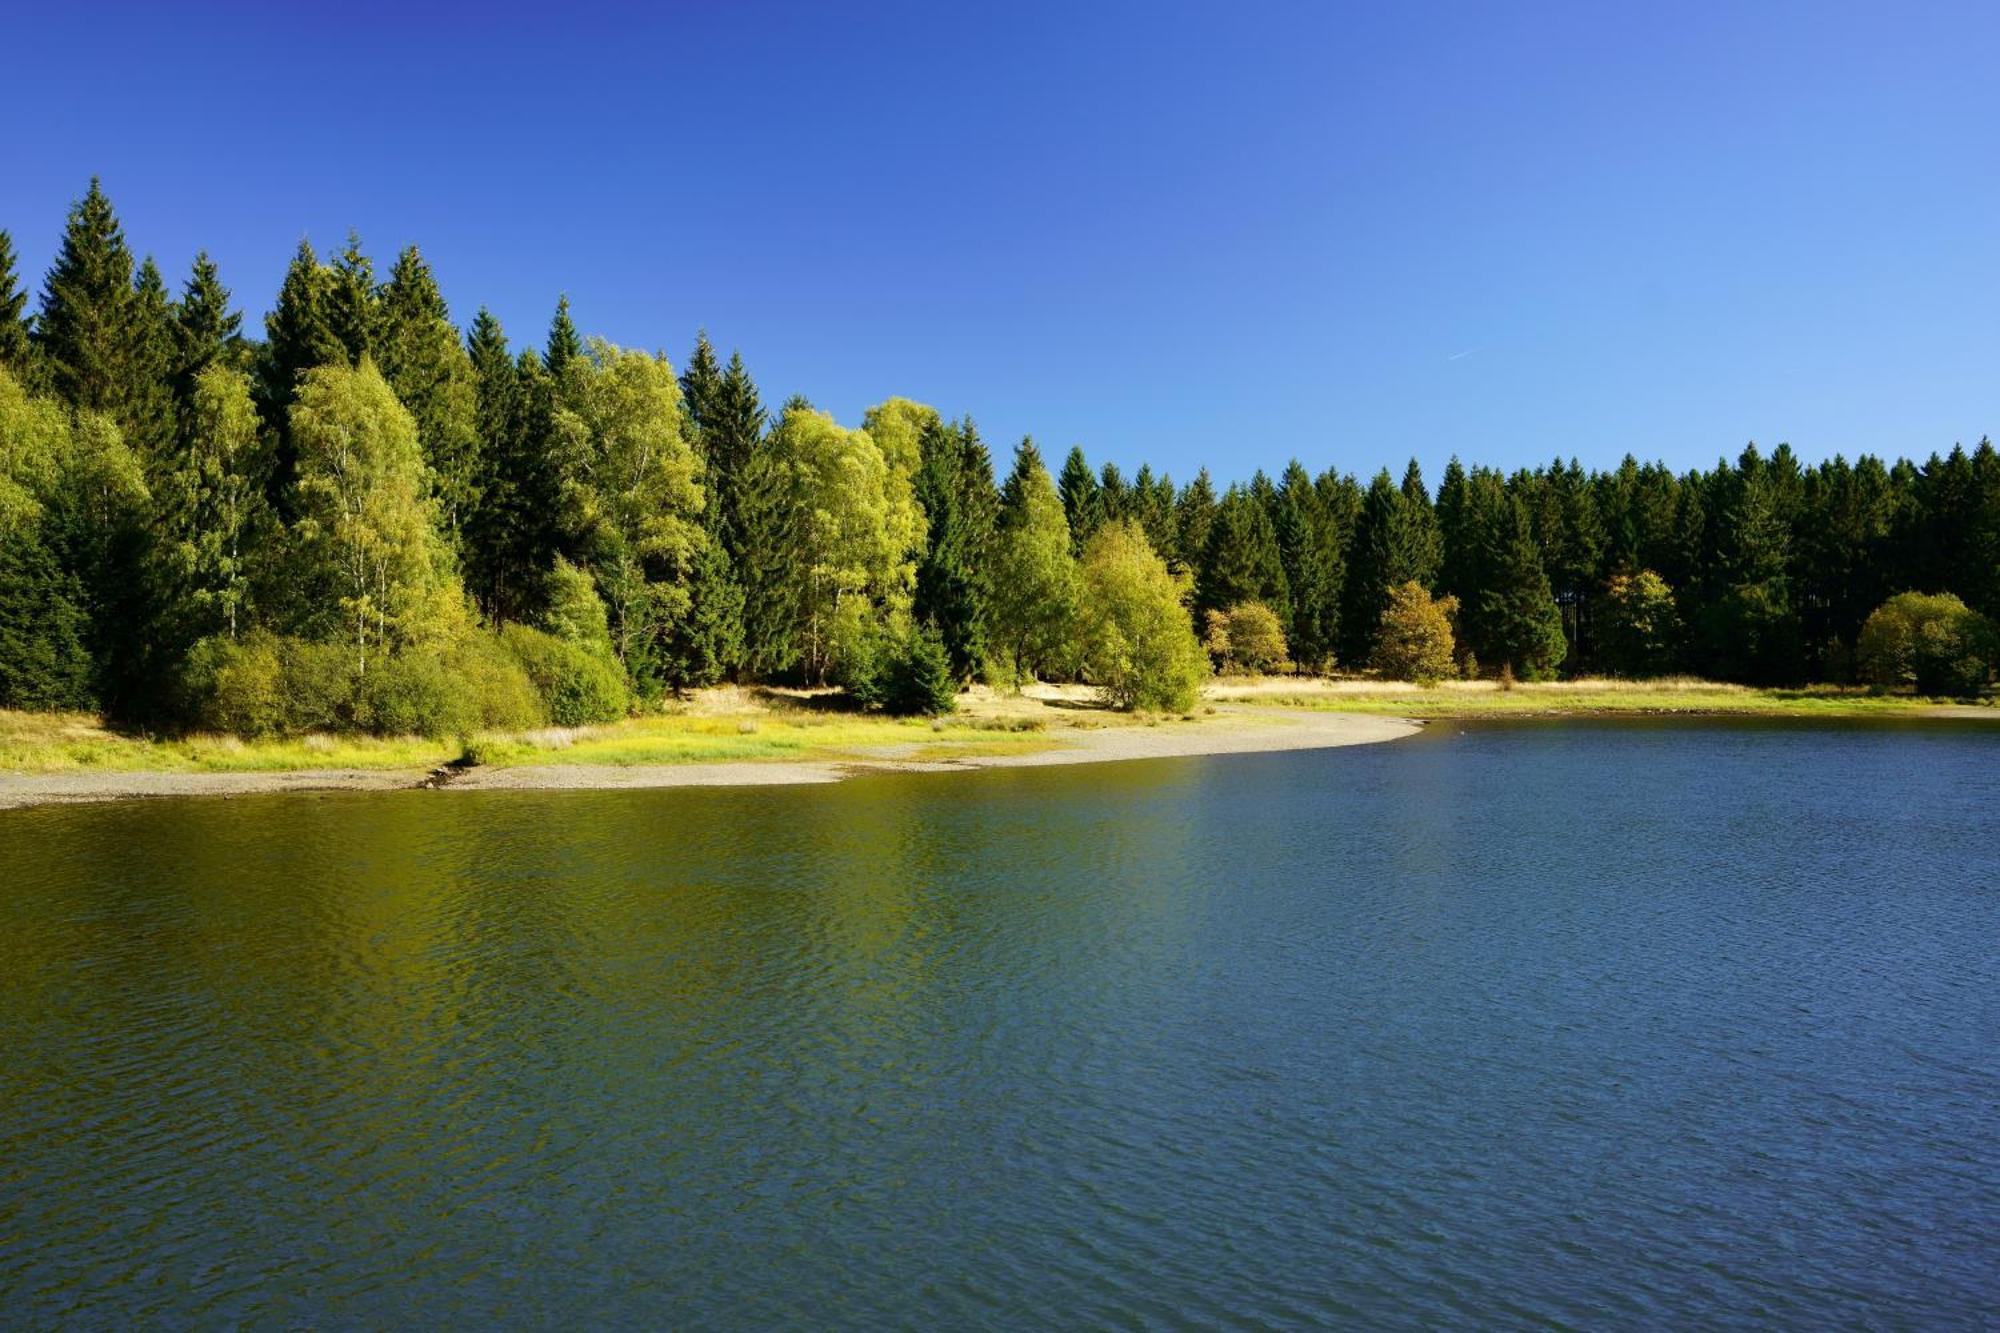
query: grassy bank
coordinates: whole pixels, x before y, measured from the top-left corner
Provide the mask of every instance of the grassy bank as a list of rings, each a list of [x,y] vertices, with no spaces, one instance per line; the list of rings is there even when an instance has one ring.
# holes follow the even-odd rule
[[[1041,719],[1012,716],[949,718],[940,723],[743,705],[709,712],[636,718],[604,726],[479,736],[470,741],[313,735],[296,739],[248,741],[226,736],[151,738],[113,731],[92,715],[0,712],[0,772],[33,773],[122,772],[219,773],[339,770],[430,770],[468,754],[482,765],[565,764],[617,766],[767,760],[835,760],[853,757],[933,758],[948,755],[1023,753],[1053,745]]]
[[[1686,715],[1738,715],[1820,717],[1966,715],[2000,718],[1992,704],[1871,693],[1865,689],[1831,686],[1763,689],[1685,678],[1640,681],[1590,678],[1559,682],[1517,683],[1507,688],[1491,680],[1442,682],[1432,688],[1392,681],[1265,678],[1252,681],[1219,680],[1210,690],[1216,698],[1268,705],[1421,718],[1500,716]]]

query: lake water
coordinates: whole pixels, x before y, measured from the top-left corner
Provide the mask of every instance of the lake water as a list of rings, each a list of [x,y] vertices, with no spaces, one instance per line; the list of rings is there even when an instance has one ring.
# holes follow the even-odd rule
[[[2000,728],[1676,724],[1437,726],[1413,741],[1338,751],[926,777],[875,776],[835,787],[623,793],[412,793],[160,802],[0,813],[0,1324],[551,1325],[954,1327],[1978,1325],[2000,1301]]]

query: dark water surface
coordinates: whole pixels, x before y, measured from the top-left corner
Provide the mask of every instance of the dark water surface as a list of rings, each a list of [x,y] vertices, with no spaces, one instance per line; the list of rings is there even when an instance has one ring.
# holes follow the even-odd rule
[[[1977,1325],[2000,1305],[2000,730],[1679,724],[1442,726],[1413,741],[1343,751],[858,781],[834,788],[636,793],[423,793],[181,801],[0,813],[0,1324],[887,1326]]]

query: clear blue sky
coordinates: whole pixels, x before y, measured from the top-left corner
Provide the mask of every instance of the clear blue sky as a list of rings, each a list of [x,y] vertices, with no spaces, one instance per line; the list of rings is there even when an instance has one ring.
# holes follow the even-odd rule
[[[1240,477],[1292,457],[1364,472],[1417,455],[1432,478],[1450,452],[1508,467],[1570,454],[1607,466],[1628,450],[1682,467],[1786,439],[1802,454],[1929,452],[2000,428],[2000,7],[1981,5],[1008,4],[341,7],[22,5],[5,21],[11,130],[0,141],[0,212],[37,284],[69,204],[99,172],[135,243],[179,282],[195,249],[209,247],[256,328],[301,234],[330,249],[354,226],[379,265],[414,240],[432,261],[461,324],[486,302],[516,338],[540,339],[557,292],[568,291],[583,329],[684,358],[698,325],[744,355],[770,403],[798,390],[846,420],[893,392],[974,416],[999,455],[1030,431],[1053,456],[1080,442],[1094,459]]]

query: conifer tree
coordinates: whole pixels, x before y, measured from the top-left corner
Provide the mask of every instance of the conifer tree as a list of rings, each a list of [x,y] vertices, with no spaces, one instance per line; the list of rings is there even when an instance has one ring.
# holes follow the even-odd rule
[[[232,295],[221,282],[217,267],[206,251],[198,253],[175,310],[176,340],[175,393],[185,403],[191,391],[195,377],[215,363],[235,360],[241,339],[241,314],[231,309]]]
[[[291,483],[295,473],[296,455],[291,432],[290,411],[302,375],[324,365],[346,364],[346,351],[329,318],[330,274],[318,261],[308,240],[302,239],[288,268],[276,302],[266,321],[266,339],[256,365],[256,397],[260,414],[275,443],[270,471],[267,477],[267,497],[280,516],[291,517]]]
[[[27,291],[21,284],[17,269],[17,260],[11,236],[6,230],[0,228],[0,368],[8,371],[19,379],[25,379],[28,372],[30,352],[30,325],[26,313]]]
[[[482,305],[468,331],[466,349],[475,388],[476,479],[472,507],[464,526],[464,559],[468,585],[483,614],[491,621],[525,620],[536,599],[522,596],[522,584],[533,582],[520,567],[519,534],[532,488],[526,475],[533,462],[521,447],[520,388],[517,369],[500,322]]]
[[[714,516],[712,526],[740,575],[748,539],[744,478],[764,438],[767,419],[755,384],[749,375],[740,354],[732,353],[703,430]]]
[[[248,564],[264,497],[257,455],[258,421],[248,376],[225,365],[210,365],[197,373],[183,409],[183,443],[153,489],[160,537],[153,562],[166,629],[180,649],[211,633],[236,638],[244,623],[250,582]]]
[[[355,365],[374,349],[380,315],[380,303],[371,260],[363,253],[358,233],[350,229],[345,245],[328,270],[325,292],[325,309],[329,328],[344,350],[349,365]]]
[[[707,433],[720,414],[723,373],[705,330],[699,330],[694,350],[690,355],[680,377],[680,385],[684,404],[694,427],[696,444],[706,463],[708,456]]]
[[[1142,464],[1133,478],[1132,493],[1133,515],[1155,550],[1174,570],[1186,569],[1181,559],[1175,509],[1176,493],[1171,478],[1163,476],[1156,477],[1149,464]]]
[[[989,458],[970,419],[956,424],[928,423],[920,443],[922,456],[915,484],[916,496],[927,517],[927,546],[918,564],[912,612],[919,623],[935,626],[954,674],[961,680],[975,672],[985,655],[990,590],[988,561],[998,507]]]
[[[1217,500],[1208,471],[1204,466],[1180,493],[1175,506],[1175,522],[1178,560],[1183,569],[1195,574],[1198,584],[1200,580],[1199,570],[1206,557],[1211,530],[1215,519]]]
[[[176,317],[163,277],[150,256],[138,267],[131,310],[130,360],[120,419],[127,442],[151,470],[163,465],[175,435],[173,383],[178,343]]]
[[[462,546],[464,527],[477,504],[479,389],[469,356],[459,339],[433,275],[415,246],[400,253],[378,298],[374,338],[378,368],[417,424],[420,446],[429,469],[441,530],[455,551]]]
[[[1443,556],[1442,540],[1437,519],[1417,461],[1413,458],[1408,462],[1400,489],[1403,503],[1396,510],[1399,532],[1396,543],[1405,563],[1403,572],[1428,588],[1436,584]]]
[[[1510,667],[1516,675],[1529,680],[1547,679],[1562,661],[1567,648],[1562,622],[1525,507],[1518,495],[1504,496],[1485,533],[1484,575],[1471,610],[1482,662]]]
[[[1288,464],[1277,489],[1272,510],[1277,549],[1291,601],[1291,619],[1284,627],[1292,657],[1304,667],[1319,668],[1333,653],[1333,633],[1338,622],[1337,535],[1310,476],[1296,459]]]
[[[1131,491],[1121,471],[1115,462],[1106,461],[1100,472],[1099,483],[1099,509],[1103,522],[1118,522],[1135,516],[1131,511]]]
[[[35,334],[52,389],[74,407],[124,419],[130,399],[135,358],[133,259],[110,203],[94,176],[87,194],[70,210],[60,251],[45,281]]]
[[[560,297],[552,319],[542,359],[544,368],[559,385],[570,366],[582,353],[583,344],[571,316],[568,298],[565,294]]]
[[[1198,575],[1196,611],[1225,610],[1240,603],[1256,601],[1267,605],[1284,625],[1292,622],[1291,594],[1269,509],[1247,487],[1233,486],[1224,495],[1211,528],[1209,546]]]
[[[1058,482],[1058,488],[1071,534],[1072,555],[1080,555],[1083,545],[1104,519],[1099,485],[1080,446],[1073,446],[1065,460]]]

